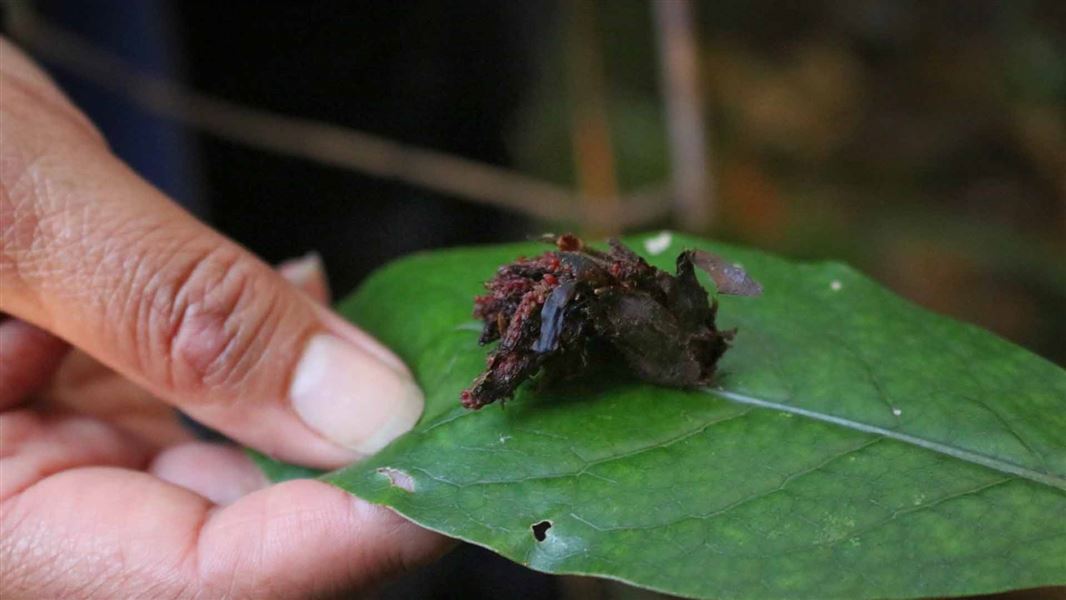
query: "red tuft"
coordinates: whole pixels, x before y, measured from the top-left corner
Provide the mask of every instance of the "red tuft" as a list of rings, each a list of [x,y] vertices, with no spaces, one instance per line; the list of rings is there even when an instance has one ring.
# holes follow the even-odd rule
[[[556,241],[556,244],[560,251],[575,252],[582,250],[583,245],[582,241],[573,234],[565,234],[558,237]]]

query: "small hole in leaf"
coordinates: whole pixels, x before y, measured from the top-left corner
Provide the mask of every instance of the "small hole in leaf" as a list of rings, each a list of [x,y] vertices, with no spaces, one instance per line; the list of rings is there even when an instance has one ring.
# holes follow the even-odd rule
[[[552,523],[549,521],[543,521],[530,526],[534,537],[538,542],[543,542],[546,538],[547,531],[552,527]]]

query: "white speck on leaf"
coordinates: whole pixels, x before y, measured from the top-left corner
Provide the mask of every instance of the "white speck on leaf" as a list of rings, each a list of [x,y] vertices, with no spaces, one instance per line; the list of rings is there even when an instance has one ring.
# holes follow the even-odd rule
[[[510,438],[511,440],[511,436],[504,435],[500,435],[498,439],[500,444],[506,443]]]
[[[833,291],[840,291],[842,288],[842,283],[838,280],[833,280],[830,284],[830,289]]]
[[[483,328],[482,322],[477,321],[467,321],[454,327],[456,331],[470,331],[481,332]]]
[[[856,524],[853,518],[847,516],[834,514],[827,514],[824,521],[824,526],[817,539],[822,543],[844,538],[850,530],[854,529]]]
[[[383,475],[388,478],[390,485],[408,492],[414,492],[415,486],[414,479],[407,473],[401,470],[389,467],[384,467],[377,469],[378,473]]]
[[[892,410],[893,415],[897,416],[897,417],[901,415],[903,411],[899,408],[893,407]]]
[[[647,252],[652,255],[659,255],[668,249],[672,242],[672,233],[664,231],[657,235],[649,238],[644,241],[644,246]]]

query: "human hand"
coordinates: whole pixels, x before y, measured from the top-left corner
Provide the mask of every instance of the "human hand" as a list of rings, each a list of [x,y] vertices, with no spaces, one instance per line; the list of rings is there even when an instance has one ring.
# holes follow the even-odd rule
[[[234,447],[195,441],[177,424],[172,406],[243,443],[285,460],[322,468],[337,467],[374,452],[414,425],[424,403],[406,368],[392,353],[324,307],[324,278],[312,260],[282,268],[303,292],[242,248],[194,220],[114,157],[91,124],[22,53],[0,38],[0,309],[12,317],[0,323],[0,591],[1,597],[288,597],[326,594],[365,587],[385,575],[439,555],[448,543],[391,513],[316,480],[293,481],[268,487],[249,460]],[[56,372],[68,343],[78,349]]]

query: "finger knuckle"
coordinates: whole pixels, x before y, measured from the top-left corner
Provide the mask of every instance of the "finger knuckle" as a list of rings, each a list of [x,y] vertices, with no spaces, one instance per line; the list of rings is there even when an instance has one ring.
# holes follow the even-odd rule
[[[263,276],[257,264],[244,259],[238,250],[216,249],[191,260],[184,260],[168,272],[160,275],[160,280],[143,299],[139,344],[145,347],[142,356],[163,356],[164,376],[173,391],[197,394],[208,388],[237,387],[253,370],[278,325],[277,297],[271,286],[263,284]]]

